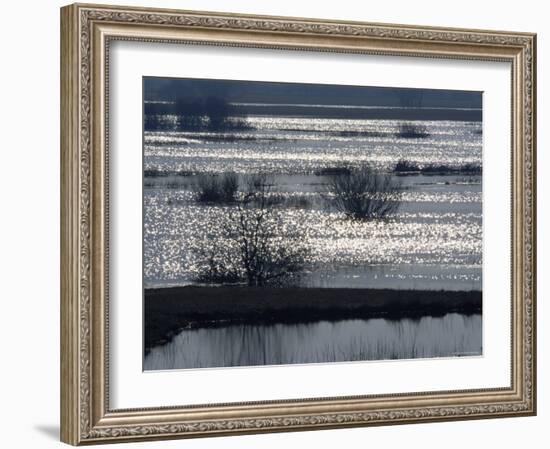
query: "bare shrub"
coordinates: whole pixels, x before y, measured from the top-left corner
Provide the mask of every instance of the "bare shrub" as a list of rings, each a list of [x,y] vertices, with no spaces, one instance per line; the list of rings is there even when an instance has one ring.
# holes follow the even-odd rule
[[[214,241],[205,249],[198,250],[198,255],[201,262],[201,269],[197,281],[205,283],[227,284],[242,283],[242,275],[233,257],[233,250],[229,251],[227,247],[223,247]]]
[[[224,245],[211,245],[208,253],[203,255],[202,270],[199,280],[206,282],[246,282],[248,286],[261,286],[284,283],[294,276],[298,276],[303,269],[309,252],[307,245],[302,237],[285,235],[281,210],[270,204],[271,187],[266,176],[260,175],[248,179],[245,191],[227,215],[227,220],[221,224],[221,236],[225,243]]]
[[[400,205],[402,190],[401,184],[388,174],[377,173],[371,167],[340,174],[329,179],[328,186],[333,206],[348,217],[355,219],[382,219],[397,211]]]
[[[399,129],[396,135],[397,137],[408,138],[425,138],[430,136],[426,126],[420,124],[408,123],[403,123],[399,125]]]
[[[399,160],[394,167],[394,171],[398,173],[418,172],[421,170],[420,166],[416,163],[409,161],[405,159],[399,159]]]
[[[199,174],[195,187],[195,198],[197,202],[204,203],[230,203],[235,202],[239,185],[239,178],[237,174],[231,172],[220,175]]]
[[[231,202],[235,199],[239,186],[239,178],[237,174],[232,172],[228,172],[230,173],[226,173],[222,176],[221,183],[221,191],[223,199],[227,202]]]

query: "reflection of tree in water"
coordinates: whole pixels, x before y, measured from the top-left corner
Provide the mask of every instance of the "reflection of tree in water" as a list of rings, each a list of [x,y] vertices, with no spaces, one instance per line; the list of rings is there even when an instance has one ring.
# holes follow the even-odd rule
[[[468,316],[452,313],[441,317],[423,317],[419,319],[404,319],[393,321],[385,319],[326,321],[309,323],[260,325],[238,324],[215,328],[204,328],[184,330],[166,345],[153,348],[145,360],[145,370],[164,369],[240,366],[303,363],[325,363],[329,362],[448,357],[482,354],[482,336],[481,315]]]
[[[272,185],[265,175],[256,175],[247,179],[244,191],[236,201],[234,206],[229,207],[226,220],[218,224],[221,238],[210,242],[199,253],[201,272],[198,281],[210,283],[245,283],[249,286],[263,286],[288,282],[294,276],[298,276],[304,267],[309,248],[303,237],[287,235],[282,217],[277,202],[272,194]]]

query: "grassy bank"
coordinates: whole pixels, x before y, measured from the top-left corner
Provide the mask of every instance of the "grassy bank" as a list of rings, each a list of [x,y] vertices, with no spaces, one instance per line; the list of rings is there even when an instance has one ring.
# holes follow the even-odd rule
[[[154,346],[167,343],[183,328],[213,327],[231,323],[303,323],[324,320],[336,320],[356,318],[366,319],[380,317],[391,319],[410,318],[425,316],[442,316],[448,313],[481,314],[482,304],[482,296],[480,291],[447,291],[335,289],[268,288],[232,287],[175,287],[171,288],[146,289],[144,309],[145,319],[145,352]]]

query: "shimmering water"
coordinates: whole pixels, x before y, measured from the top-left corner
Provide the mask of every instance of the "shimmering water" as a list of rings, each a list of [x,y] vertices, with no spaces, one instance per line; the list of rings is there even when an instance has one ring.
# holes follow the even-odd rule
[[[392,321],[386,319],[326,321],[307,324],[245,325],[234,325],[217,328],[207,328],[182,331],[171,343],[153,349],[144,359],[144,370],[156,370],[194,368],[335,362],[438,357],[469,356],[482,355],[481,315],[466,316],[457,314],[449,314],[440,318],[424,317],[418,320],[405,319]]]
[[[399,138],[399,125],[408,122],[392,120],[367,120],[266,117],[249,117],[250,130],[223,134],[204,132],[147,132],[145,136],[145,169],[184,172],[216,172],[233,171],[243,173],[265,170],[276,173],[309,173],[347,163],[354,165],[368,163],[380,166],[387,166],[403,158],[418,163],[444,163],[448,164],[481,163],[481,122],[429,121],[420,122],[430,133],[429,138]]]
[[[432,121],[419,122],[430,134],[424,138],[405,138],[399,135],[401,121],[293,118],[275,117],[249,117],[250,129],[222,134],[205,132],[146,132],[144,166],[147,175],[144,179],[144,286],[181,285],[197,283],[198,269],[197,253],[209,245],[225,245],[224,237],[215,224],[224,221],[232,206],[199,204],[194,200],[193,187],[198,173],[206,172],[219,173],[232,171],[243,175],[265,171],[272,176],[275,194],[280,199],[284,233],[280,238],[293,237],[307,239],[310,250],[305,273],[295,283],[302,286],[334,287],[480,290],[482,278],[482,193],[481,176],[446,175],[442,176],[398,176],[405,189],[402,208],[386,222],[352,221],[326,205],[326,170],[336,167],[373,165],[388,172],[400,158],[418,164],[442,164],[454,166],[470,163],[482,165],[482,138],[480,122]]]

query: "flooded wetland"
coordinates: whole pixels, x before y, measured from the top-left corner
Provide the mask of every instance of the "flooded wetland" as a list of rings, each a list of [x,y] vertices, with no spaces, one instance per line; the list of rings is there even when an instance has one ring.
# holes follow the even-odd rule
[[[363,100],[348,87],[354,103],[336,103],[334,91],[325,104],[316,97],[306,103],[290,102],[291,87],[276,105],[267,101],[278,89],[276,83],[252,83],[255,89],[236,84],[249,82],[214,82],[210,90],[206,79],[196,83],[194,92],[217,92],[217,100],[172,101],[167,98],[168,85],[160,79],[145,79],[143,210],[143,279],[145,295],[145,332],[154,327],[161,333],[145,347],[144,370],[335,362],[481,355],[482,223],[482,130],[480,93],[441,94],[409,89],[366,92]],[[395,305],[349,314],[345,291],[367,304],[376,290],[379,303],[385,290],[397,291],[403,308],[400,314]],[[223,309],[246,289],[260,292],[251,300],[263,314],[236,311],[224,316]],[[159,301],[154,291],[173,297],[172,307],[181,309],[178,321],[162,327],[162,318],[176,312],[148,306],[148,301]],[[191,292],[198,288],[218,293],[210,308],[197,315]],[[476,297],[475,306],[446,308],[447,292]],[[333,313],[316,319],[314,295],[321,290]],[[271,305],[282,292],[291,299],[286,310],[270,317]],[[425,303],[443,302],[433,314]],[[170,93],[177,89],[177,80],[171,80]],[[191,86],[193,80],[186,80],[180,87]]]

